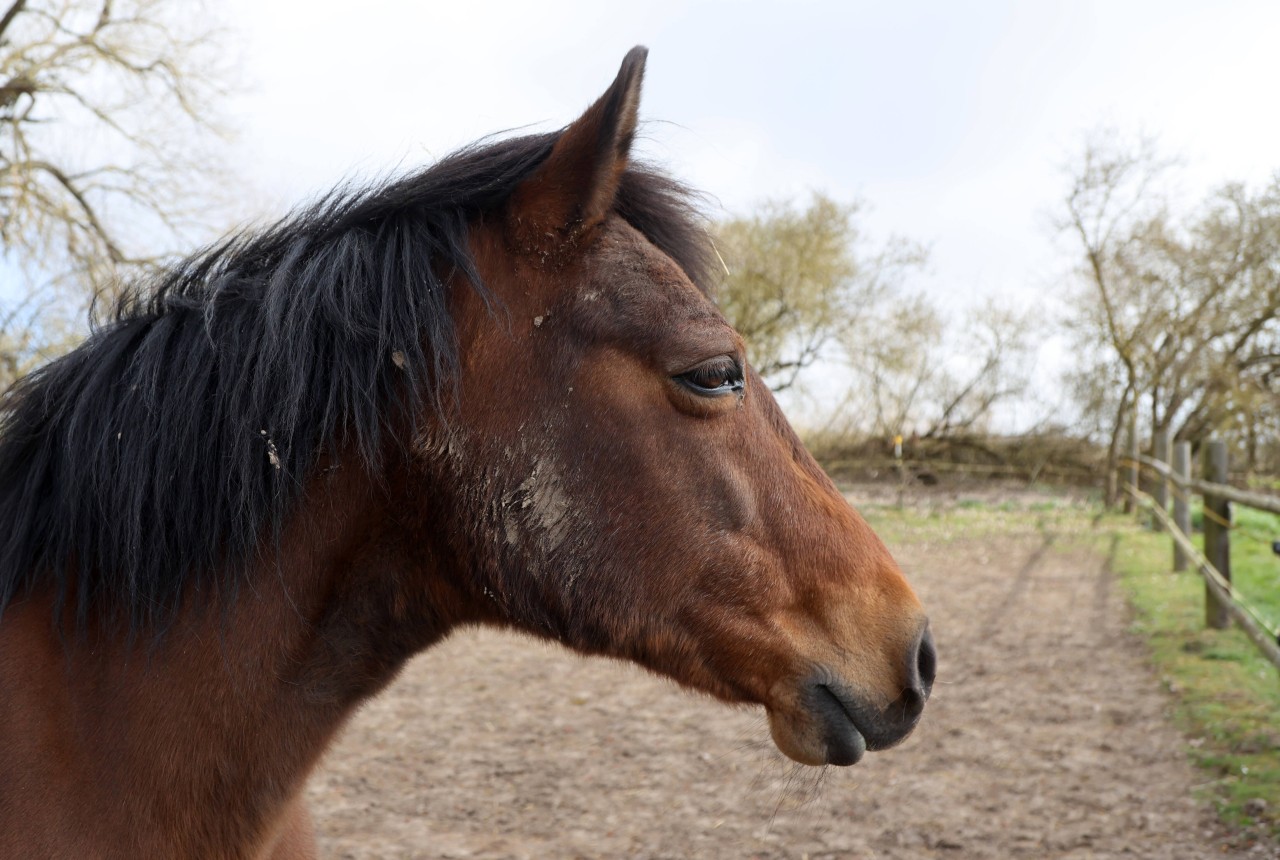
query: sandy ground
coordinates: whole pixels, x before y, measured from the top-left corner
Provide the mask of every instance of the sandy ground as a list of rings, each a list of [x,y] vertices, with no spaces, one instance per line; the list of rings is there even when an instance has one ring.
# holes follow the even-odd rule
[[[1205,806],[1192,800],[1192,786],[1204,777],[1187,765],[1180,738],[1164,718],[1170,702],[1131,637],[1105,560],[1050,532],[1028,530],[993,541],[959,537],[892,547],[930,610],[940,653],[939,682],[919,730],[899,748],[869,756],[855,768],[815,770],[792,765],[773,750],[761,712],[725,707],[628,666],[580,657],[527,639],[483,630],[463,633],[416,659],[392,688],[362,711],[311,782],[310,797],[324,856],[331,858],[1049,858],[1203,858],[1276,856],[1273,848],[1234,849]]]

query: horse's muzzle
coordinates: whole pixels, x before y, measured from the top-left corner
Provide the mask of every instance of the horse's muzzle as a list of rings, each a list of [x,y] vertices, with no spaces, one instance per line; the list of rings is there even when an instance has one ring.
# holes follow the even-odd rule
[[[900,695],[886,706],[876,707],[867,703],[864,698],[844,684],[836,673],[821,668],[803,687],[799,701],[818,733],[825,753],[823,763],[844,766],[856,764],[867,750],[881,750],[900,742],[913,730],[920,718],[934,682],[937,659],[931,633],[926,625],[910,651],[905,668],[905,683]]]

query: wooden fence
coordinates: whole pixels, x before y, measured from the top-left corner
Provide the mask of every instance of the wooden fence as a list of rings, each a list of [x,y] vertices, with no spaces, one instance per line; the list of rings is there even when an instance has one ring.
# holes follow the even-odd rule
[[[1185,570],[1192,564],[1205,581],[1206,599],[1206,625],[1224,629],[1234,620],[1271,662],[1280,668],[1280,639],[1275,628],[1251,610],[1240,598],[1231,581],[1230,546],[1232,522],[1231,505],[1236,504],[1280,515],[1280,498],[1240,490],[1228,484],[1228,459],[1225,442],[1211,441],[1202,446],[1202,480],[1191,475],[1191,444],[1185,441],[1171,446],[1166,435],[1154,443],[1155,458],[1140,456],[1133,448],[1124,467],[1125,489],[1131,499],[1151,512],[1153,528],[1167,532],[1173,540],[1173,566],[1175,571]],[[1193,493],[1203,495],[1204,546],[1201,552],[1190,539],[1191,528],[1190,497]],[[1138,488],[1138,467],[1144,467],[1155,475],[1151,494],[1146,493]],[[1173,512],[1170,516],[1168,501],[1172,487]]]

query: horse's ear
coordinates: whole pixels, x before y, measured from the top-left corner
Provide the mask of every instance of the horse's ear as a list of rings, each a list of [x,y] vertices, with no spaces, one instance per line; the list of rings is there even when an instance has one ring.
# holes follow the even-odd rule
[[[638,45],[628,53],[613,84],[583,115],[564,130],[544,162],[513,193],[510,212],[516,234],[525,242],[541,245],[549,238],[559,241],[603,218],[612,206],[636,131],[639,99],[647,49]]]

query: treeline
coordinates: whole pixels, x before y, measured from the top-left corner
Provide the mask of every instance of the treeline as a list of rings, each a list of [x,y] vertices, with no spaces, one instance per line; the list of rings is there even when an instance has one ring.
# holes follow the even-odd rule
[[[714,226],[717,248],[725,262],[725,275],[718,297],[722,310],[748,342],[750,361],[776,392],[802,385],[806,393],[822,400],[814,412],[824,434],[887,436],[906,433],[926,440],[985,431],[995,410],[1026,396],[1036,327],[1030,314],[985,301],[955,317],[924,293],[910,289],[911,277],[928,262],[927,248],[898,236],[878,244],[868,239],[860,223],[861,204],[842,204],[816,193],[805,203],[768,203],[749,215],[727,219]]]
[[[1159,431],[1194,443],[1216,435],[1233,445],[1233,461],[1248,472],[1280,472],[1280,178],[1260,190],[1228,183],[1183,212],[1162,191],[1173,184],[1173,162],[1163,159],[1149,141],[1127,142],[1115,133],[1096,133],[1069,174],[1057,224],[1076,250],[1079,266],[1062,274],[1071,301],[1062,319],[1034,320],[1027,312],[986,303],[949,317],[928,296],[910,290],[911,276],[927,262],[927,249],[899,237],[876,246],[864,236],[859,205],[841,205],[820,194],[802,203],[768,203],[749,215],[727,219],[716,226],[717,244],[727,265],[720,300],[725,313],[749,341],[753,363],[777,390],[802,385],[825,400],[814,437],[831,450],[855,450],[866,439],[874,446],[899,435],[950,461],[969,456],[954,452],[986,447],[992,466],[1034,472],[1038,454],[1022,457],[996,438],[1014,406],[1023,410],[1026,446],[1045,452],[1071,451],[1070,471],[1080,466],[1111,476],[1130,432],[1146,440]],[[1027,422],[1038,401],[1029,387],[1037,344],[1051,333],[1068,339],[1074,358],[1060,382],[1073,407],[1068,414],[1046,412]],[[1114,501],[1117,487],[1107,483],[1108,501]]]
[[[1232,461],[1250,472],[1280,472],[1280,178],[1259,189],[1227,183],[1203,200],[1179,206],[1164,191],[1176,185],[1176,168],[1148,141],[1127,141],[1115,133],[1094,135],[1068,173],[1057,209],[1058,227],[1074,248],[1078,267],[1062,273],[1070,308],[1060,320],[985,301],[955,312],[911,286],[929,259],[927,247],[901,236],[878,242],[867,237],[863,207],[817,194],[806,200],[772,203],[713,225],[726,272],[719,299],[726,314],[748,339],[752,363],[777,390],[791,389],[818,438],[881,445],[901,434],[913,450],[964,459],[983,449],[1009,467],[1018,448],[990,441],[1017,411],[1025,449],[1036,439],[1071,438],[1097,448],[1095,472],[1111,474],[1129,436],[1168,432],[1193,443],[1217,434],[1232,444]],[[158,0],[14,0],[0,11],[0,274],[14,275],[0,299],[0,387],[75,341],[87,301],[166,258],[169,249],[189,246],[191,233],[217,224],[219,163],[210,144],[225,126],[216,108],[227,83],[225,46],[214,21]],[[1059,386],[1070,395],[1070,409],[1044,412],[1030,377],[1039,344],[1050,335],[1069,339],[1074,360]]]
[[[1110,476],[1128,433],[1148,440],[1157,432],[1197,444],[1214,434],[1230,443],[1232,461],[1250,472],[1280,473],[1280,176],[1259,190],[1227,183],[1186,211],[1177,211],[1163,191],[1172,185],[1173,163],[1161,157],[1150,141],[1127,142],[1114,133],[1097,135],[1086,148],[1065,201],[1063,226],[1075,239],[1080,252],[1079,289],[1068,324],[1080,361],[1068,380],[1086,421],[1085,430],[1106,442]],[[1108,502],[1115,502],[1117,490],[1113,479],[1107,486]]]

